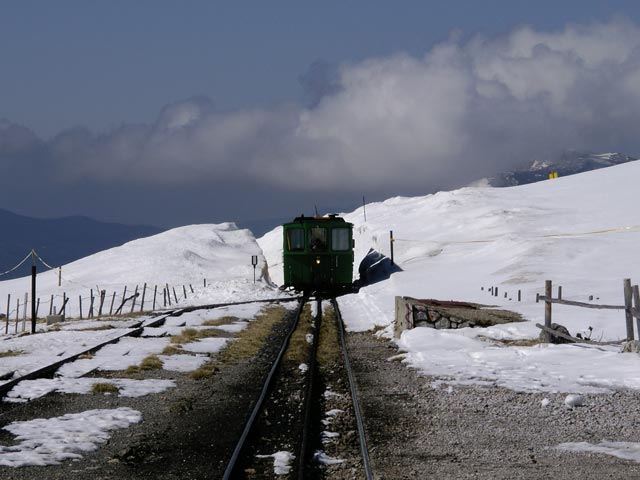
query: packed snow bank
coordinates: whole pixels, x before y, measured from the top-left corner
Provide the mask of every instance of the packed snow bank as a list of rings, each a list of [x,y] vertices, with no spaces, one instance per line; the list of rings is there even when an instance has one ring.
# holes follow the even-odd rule
[[[114,311],[122,301],[123,289],[127,285],[127,297],[133,294],[137,285],[141,295],[144,284],[147,284],[145,309],[150,309],[153,299],[154,287],[158,285],[157,307],[163,305],[163,286],[169,285],[173,303],[175,303],[174,288],[180,304],[230,301],[275,296],[266,276],[265,259],[255,239],[249,230],[238,229],[233,223],[195,225],[177,228],[149,237],[133,241],[62,266],[60,287],[58,268],[37,274],[37,294],[40,299],[39,316],[45,316],[49,311],[50,296],[54,294],[54,304],[57,309],[61,307],[63,293],[71,299],[66,309],[69,316],[77,316],[79,312],[79,296],[83,297],[84,316],[88,313],[91,289],[95,297],[94,313],[98,313],[99,290],[106,290],[105,306],[102,310],[108,312],[115,297]],[[6,300],[11,293],[11,319],[16,317],[16,299],[23,305],[25,292],[31,292],[30,277],[0,282],[0,300]],[[255,271],[257,283],[253,284],[254,272],[251,260],[253,255],[258,255],[258,264]],[[130,312],[131,302],[122,311]],[[183,301],[185,289],[187,293],[187,302]],[[137,300],[138,309],[142,299],[140,295]],[[23,317],[23,306],[18,316]]]

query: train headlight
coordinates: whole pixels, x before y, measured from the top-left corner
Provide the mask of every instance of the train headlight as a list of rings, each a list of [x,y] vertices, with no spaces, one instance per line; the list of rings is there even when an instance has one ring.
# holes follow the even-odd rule
[[[317,265],[321,264],[320,263],[320,258],[316,258],[316,260],[315,260]]]

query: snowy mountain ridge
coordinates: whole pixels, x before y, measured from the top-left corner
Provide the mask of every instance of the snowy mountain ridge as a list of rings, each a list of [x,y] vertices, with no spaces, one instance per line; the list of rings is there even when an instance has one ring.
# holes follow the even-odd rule
[[[637,160],[637,158],[621,153],[588,153],[573,151],[566,151],[555,159],[536,159],[527,168],[503,173],[487,179],[488,186],[501,187],[521,185],[546,180],[550,172],[557,172],[561,177],[621,164]]]

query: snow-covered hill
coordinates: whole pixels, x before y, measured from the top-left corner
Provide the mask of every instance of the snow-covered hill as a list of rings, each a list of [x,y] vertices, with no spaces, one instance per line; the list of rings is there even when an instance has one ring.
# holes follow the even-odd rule
[[[391,279],[361,289],[360,293],[340,298],[344,316],[351,330],[365,330],[375,325],[390,326],[394,317],[394,297],[398,295],[499,305],[522,313],[530,321],[482,329],[443,331],[421,328],[405,332],[398,343],[408,351],[407,361],[428,373],[440,375],[459,381],[490,381],[516,389],[599,390],[613,386],[640,388],[640,360],[636,355],[618,353],[619,347],[601,350],[568,346],[505,347],[500,343],[480,339],[522,339],[538,337],[536,322],[544,323],[544,303],[535,304],[535,293],[544,293],[544,281],[548,279],[563,287],[563,298],[584,301],[592,294],[596,303],[623,304],[623,278],[640,283],[640,258],[637,254],[640,237],[640,211],[635,204],[640,162],[631,162],[609,168],[522,186],[506,188],[469,188],[412,198],[397,197],[366,206],[366,222],[361,208],[344,216],[355,225],[356,265],[370,247],[389,255],[389,231],[393,230],[395,239],[395,261],[404,271],[392,274]],[[624,312],[595,310],[553,305],[554,320],[567,326],[572,334],[593,328],[592,338],[606,340],[625,338]],[[258,240],[266,256],[274,281],[281,282],[281,232],[277,229]],[[490,286],[498,286],[500,294],[497,298],[488,294]],[[517,290],[522,290],[523,302],[517,302]]]
[[[158,304],[162,301],[162,287],[167,283],[172,291],[175,286],[179,302],[184,305],[182,285],[186,285],[189,303],[219,302],[274,296],[274,292],[263,277],[264,258],[251,231],[238,229],[233,223],[209,224],[180,227],[149,237],[132,241],[121,246],[103,251],[63,266],[60,286],[58,286],[58,268],[37,274],[37,293],[41,300],[39,316],[48,314],[50,297],[54,294],[54,307],[60,308],[63,294],[70,298],[67,311],[69,315],[76,316],[79,312],[79,296],[83,296],[83,311],[87,315],[91,288],[96,298],[100,290],[106,290],[107,308],[116,291],[116,306],[120,303],[124,287],[127,286],[127,296],[131,295],[137,284],[141,294],[144,283],[147,283],[146,308],[150,308],[154,286],[158,285],[159,291]],[[16,299],[23,305],[25,292],[31,292],[30,277],[0,282],[0,313],[5,313],[7,297],[11,293],[10,318],[16,318]],[[259,263],[256,269],[257,284],[253,285],[252,255],[259,255]],[[20,319],[24,315],[21,305]]]

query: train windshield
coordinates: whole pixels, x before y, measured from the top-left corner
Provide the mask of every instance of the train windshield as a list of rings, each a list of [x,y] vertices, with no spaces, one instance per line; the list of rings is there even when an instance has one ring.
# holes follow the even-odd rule
[[[349,228],[334,228],[332,231],[332,249],[335,251],[345,251],[350,250],[349,233]]]
[[[287,230],[287,247],[288,251],[304,251],[304,228],[292,228]]]
[[[309,245],[312,250],[326,250],[327,246],[327,229],[322,227],[314,226],[309,231]]]

